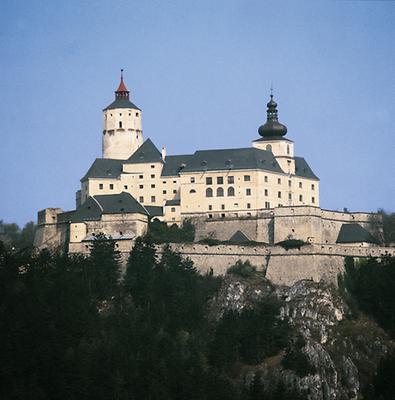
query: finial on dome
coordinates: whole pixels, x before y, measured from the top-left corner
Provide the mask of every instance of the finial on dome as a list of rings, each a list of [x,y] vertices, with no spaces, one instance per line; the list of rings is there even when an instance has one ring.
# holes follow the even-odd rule
[[[267,104],[267,122],[263,125],[259,127],[258,131],[261,136],[266,137],[279,137],[283,136],[287,133],[287,129],[285,125],[281,124],[278,120],[278,116],[277,103],[273,99],[273,85],[271,85],[270,92],[270,100]]]
[[[121,71],[121,81],[123,81],[123,69],[119,70]]]

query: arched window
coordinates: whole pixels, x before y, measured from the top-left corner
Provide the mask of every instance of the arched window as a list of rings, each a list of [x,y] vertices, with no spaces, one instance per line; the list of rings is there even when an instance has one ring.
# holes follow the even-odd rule
[[[218,187],[216,193],[218,198],[219,197],[223,197],[224,195],[224,191],[222,187]]]
[[[119,121],[119,128],[122,128],[122,121]]]
[[[266,150],[271,152],[272,151],[272,147],[271,144],[269,144],[266,146]]]
[[[206,191],[206,197],[213,197],[213,190],[211,188],[207,188]]]
[[[235,191],[233,187],[229,187],[227,191],[228,196],[235,196]]]
[[[287,145],[287,153],[289,156],[290,152],[290,147],[291,146]]]
[[[192,194],[197,192],[196,191],[195,189],[194,189],[192,189],[188,192]],[[208,196],[207,195],[207,197],[208,197]]]

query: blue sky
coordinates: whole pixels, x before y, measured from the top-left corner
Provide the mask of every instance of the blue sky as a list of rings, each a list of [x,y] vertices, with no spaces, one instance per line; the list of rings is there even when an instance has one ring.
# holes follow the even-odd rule
[[[198,149],[244,147],[258,137],[257,129],[266,119],[266,106],[272,81],[281,121],[288,126],[288,138],[295,141],[296,154],[305,157],[321,180],[321,204],[322,208],[359,211],[375,210],[381,207],[394,212],[395,184],[395,1],[267,1],[257,0],[91,1],[2,1],[0,19],[0,161],[0,219],[21,224],[36,219],[37,210],[47,207],[73,208],[79,181],[95,158],[101,155],[102,109],[111,102],[119,80],[119,69],[124,67],[126,84],[132,94],[132,99],[143,111],[144,138],[150,137],[158,147],[166,145],[169,154],[190,153]]]

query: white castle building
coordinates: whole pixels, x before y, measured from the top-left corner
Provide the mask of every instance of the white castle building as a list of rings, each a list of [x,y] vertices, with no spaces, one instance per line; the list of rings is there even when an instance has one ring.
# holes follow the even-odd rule
[[[65,212],[56,208],[48,208],[39,212],[36,242],[37,247],[68,245],[69,250],[83,251],[97,233],[102,232],[117,240],[131,241],[146,232],[149,219],[156,218],[169,224],[181,224],[186,219],[192,220],[196,227],[196,239],[213,238],[225,241],[235,238],[271,244],[287,239],[293,238],[313,243],[372,244],[375,240],[369,232],[370,215],[366,213],[344,213],[320,209],[319,180],[304,158],[294,155],[294,142],[286,137],[287,127],[278,121],[277,105],[271,93],[267,108],[267,122],[258,129],[260,136],[247,147],[195,151],[191,154],[179,155],[167,155],[165,147],[159,150],[150,139],[143,140],[142,111],[132,102],[121,73],[121,81],[115,93],[115,100],[103,110],[102,157],[96,159],[81,180],[81,186],[76,195],[76,210]]]

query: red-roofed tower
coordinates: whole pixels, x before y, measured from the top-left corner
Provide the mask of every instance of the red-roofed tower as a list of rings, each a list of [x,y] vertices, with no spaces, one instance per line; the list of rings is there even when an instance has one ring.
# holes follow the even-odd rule
[[[107,107],[103,111],[103,135],[102,146],[103,158],[120,159],[127,159],[139,148],[143,141],[142,130],[142,112],[136,105],[131,102],[130,97],[130,93],[124,82],[123,75],[123,70],[121,70],[121,76],[119,85],[115,93],[115,100]]]

